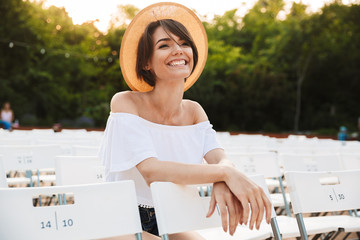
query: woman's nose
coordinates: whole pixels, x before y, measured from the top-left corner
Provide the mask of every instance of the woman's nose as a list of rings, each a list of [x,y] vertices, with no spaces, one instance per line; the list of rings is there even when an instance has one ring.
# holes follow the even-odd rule
[[[173,55],[182,54],[183,54],[183,50],[180,45],[176,44],[174,44]]]

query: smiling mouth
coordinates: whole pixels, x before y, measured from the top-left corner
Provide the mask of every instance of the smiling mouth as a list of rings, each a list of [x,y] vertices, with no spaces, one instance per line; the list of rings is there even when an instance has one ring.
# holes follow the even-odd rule
[[[185,65],[188,63],[184,60],[175,60],[177,61],[172,61],[168,63],[168,65],[173,66],[180,66]]]

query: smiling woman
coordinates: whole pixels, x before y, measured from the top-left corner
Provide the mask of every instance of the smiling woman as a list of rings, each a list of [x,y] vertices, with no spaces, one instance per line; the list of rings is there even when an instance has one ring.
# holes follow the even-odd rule
[[[164,19],[151,23],[146,29],[139,42],[137,56],[136,72],[138,78],[142,78],[146,83],[153,87],[155,86],[155,68],[162,65],[156,65],[156,59],[162,57],[167,66],[171,66],[173,71],[176,69],[184,71],[183,75],[178,71],[180,74],[180,78],[184,79],[188,78],[196,66],[198,58],[198,52],[195,44],[192,38],[184,26],[179,22],[169,19]],[[157,75],[156,77],[160,79],[164,77]],[[147,36],[153,36],[150,38]]]
[[[199,18],[188,8],[176,3],[158,3],[149,6],[138,13],[127,28],[122,41],[120,55],[120,63],[123,76],[132,91],[126,91],[115,94],[111,101],[111,110],[100,151],[100,157],[105,167],[107,181],[133,180],[136,186],[138,202],[143,230],[152,234],[152,239],[159,239],[155,210],[149,185],[156,181],[165,181],[180,184],[193,184],[214,183],[211,203],[209,208],[208,217],[212,216],[217,202],[221,211],[223,229],[233,235],[239,223],[249,223],[250,228],[259,228],[264,215],[270,221],[271,204],[262,189],[235,168],[227,158],[216,138],[216,133],[213,129],[204,110],[197,102],[183,99],[184,92],[196,82],[205,66],[207,55],[207,39],[204,27]],[[197,234],[185,232],[169,238],[172,239],[188,239],[199,240],[203,238]],[[203,164],[204,159],[210,164]]]

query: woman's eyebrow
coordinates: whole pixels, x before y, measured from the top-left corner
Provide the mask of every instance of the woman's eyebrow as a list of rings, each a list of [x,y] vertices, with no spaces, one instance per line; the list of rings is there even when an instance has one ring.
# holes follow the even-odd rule
[[[168,38],[161,38],[163,39],[160,39],[156,42],[155,47],[159,42],[164,41],[169,41],[172,39]]]

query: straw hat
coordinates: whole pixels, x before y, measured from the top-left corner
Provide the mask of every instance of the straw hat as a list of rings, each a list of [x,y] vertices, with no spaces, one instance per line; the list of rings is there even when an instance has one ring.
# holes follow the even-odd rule
[[[137,14],[128,27],[123,38],[120,51],[120,64],[123,76],[126,82],[131,89],[135,91],[145,92],[149,91],[153,88],[144,81],[138,78],[136,72],[136,64],[138,43],[142,34],[149,23],[163,19],[173,19],[183,24],[189,32],[193,39],[198,51],[198,62],[193,72],[187,79],[185,83],[184,91],[190,88],[196,81],[200,75],[205,65],[208,51],[208,43],[205,30],[199,18],[195,14],[194,12],[180,4],[167,2],[157,3],[145,8]]]

